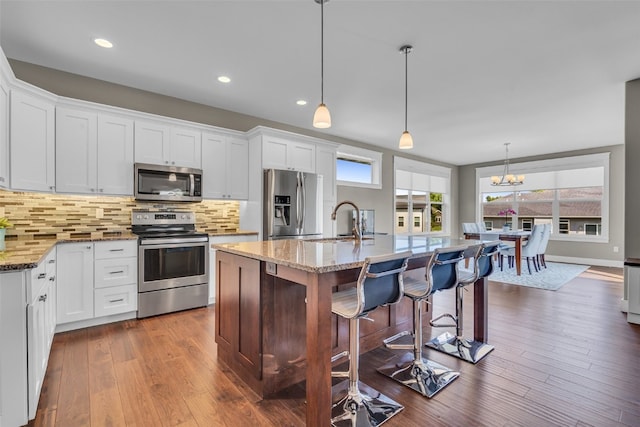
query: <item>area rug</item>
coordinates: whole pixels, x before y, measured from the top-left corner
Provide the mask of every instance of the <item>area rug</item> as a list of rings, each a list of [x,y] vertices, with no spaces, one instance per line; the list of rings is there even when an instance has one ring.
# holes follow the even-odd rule
[[[542,268],[541,271],[535,272],[532,265],[532,274],[529,274],[526,264],[523,261],[522,272],[521,276],[517,276],[515,268],[506,268],[501,272],[496,264],[497,271],[489,276],[489,280],[504,283],[555,291],[559,289],[565,284],[589,268],[590,266],[573,264],[547,262],[547,268]]]

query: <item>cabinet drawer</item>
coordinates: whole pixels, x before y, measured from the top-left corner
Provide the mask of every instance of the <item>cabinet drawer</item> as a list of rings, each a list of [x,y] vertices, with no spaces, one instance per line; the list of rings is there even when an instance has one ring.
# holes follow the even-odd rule
[[[137,258],[133,257],[125,258],[103,259],[96,259],[94,265],[94,288],[100,288],[125,285],[137,285]]]
[[[95,317],[99,317],[123,313],[129,312],[137,310],[137,285],[125,285],[114,287],[97,289],[94,291],[95,307]]]
[[[95,244],[95,259],[105,259],[116,258],[133,257],[137,256],[137,240],[117,240],[119,241],[97,242]]]

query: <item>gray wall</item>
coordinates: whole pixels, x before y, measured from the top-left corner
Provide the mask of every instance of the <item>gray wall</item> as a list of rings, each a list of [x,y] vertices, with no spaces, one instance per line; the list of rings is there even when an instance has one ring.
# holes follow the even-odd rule
[[[640,157],[640,78],[626,83],[625,130],[625,162],[628,166],[625,170],[625,211],[624,220],[625,232],[630,238],[625,240],[625,257],[636,258],[640,258],[640,239],[636,238],[640,235],[640,167],[638,167],[637,161]]]
[[[343,186],[338,187],[338,201],[351,200],[363,209],[376,209],[376,231],[393,233],[393,156],[398,155],[445,166],[449,165],[415,156],[410,153],[383,149],[360,142],[333,136],[329,134],[292,126],[222,109],[212,107],[91,78],[48,68],[20,61],[8,59],[16,78],[58,95],[83,100],[216,126],[241,131],[247,131],[259,125],[316,137],[342,144],[351,145],[383,152],[382,189],[377,190]],[[457,225],[457,167],[452,168],[452,223]],[[350,209],[343,207],[338,214],[337,225],[339,234],[350,232],[347,225]]]
[[[619,262],[624,260],[625,246],[624,207],[625,203],[625,145],[612,145],[593,149],[572,151],[547,155],[515,159],[509,159],[513,163],[549,159],[606,152],[610,152],[610,176],[609,187],[610,191],[609,208],[609,243],[594,243],[550,241],[546,253],[551,256],[592,259],[598,259]],[[501,162],[494,162],[462,166],[459,171],[460,182],[459,191],[459,222],[474,222],[476,217],[475,186],[475,168],[492,165],[501,164]],[[637,89],[638,99],[636,108],[640,111],[640,82]],[[614,253],[614,246],[619,248],[619,253]],[[640,179],[640,171],[636,171],[636,176]],[[635,212],[640,214],[640,205],[636,204],[639,209]],[[636,158],[640,158],[640,147]],[[640,248],[640,242],[636,242],[637,247]],[[640,124],[636,133],[640,133]],[[640,249],[636,252],[640,257]],[[640,231],[640,226],[635,227]]]

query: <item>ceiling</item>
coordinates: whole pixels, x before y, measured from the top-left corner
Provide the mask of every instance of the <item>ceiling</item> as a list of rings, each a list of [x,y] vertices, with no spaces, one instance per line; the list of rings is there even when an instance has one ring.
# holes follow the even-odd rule
[[[321,132],[395,150],[404,127],[404,57],[398,51],[404,43],[415,46],[408,58],[408,126],[415,144],[412,154],[457,165],[499,160],[504,157],[504,142],[510,142],[510,158],[624,143],[624,82],[640,77],[640,1],[381,1],[332,0],[325,4],[325,48],[324,99],[331,112],[333,127]],[[0,0],[0,46],[10,58],[167,95],[312,130],[312,115],[320,99],[320,5],[311,0],[108,1]],[[108,38],[116,46],[102,50],[91,41],[96,37]],[[233,79],[228,85],[216,81],[220,74]],[[306,106],[295,105],[299,98],[309,101]]]

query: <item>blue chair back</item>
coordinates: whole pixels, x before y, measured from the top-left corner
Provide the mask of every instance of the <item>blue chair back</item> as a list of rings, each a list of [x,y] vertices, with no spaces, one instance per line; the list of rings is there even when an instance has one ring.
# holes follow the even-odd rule
[[[398,254],[370,257],[366,258],[357,283],[358,295],[362,305],[361,310],[361,314],[366,313],[380,306],[399,302],[403,295],[404,290],[403,281],[403,274],[407,267],[408,260],[412,255],[412,251],[406,251]]]
[[[458,281],[458,264],[464,257],[464,253],[467,247],[453,247],[444,249],[435,249],[427,264],[426,279],[430,287],[430,294],[440,290],[449,289],[457,285]]]
[[[476,280],[489,276],[493,272],[494,268],[494,262],[493,257],[499,252],[500,246],[500,241],[494,241],[481,244],[481,249],[476,259],[476,264],[475,268],[477,273]]]

